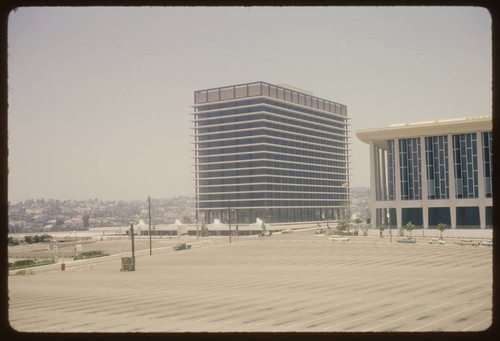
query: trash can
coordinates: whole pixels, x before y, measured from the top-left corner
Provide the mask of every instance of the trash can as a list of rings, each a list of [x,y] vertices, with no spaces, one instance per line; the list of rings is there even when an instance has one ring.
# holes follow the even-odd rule
[[[122,271],[134,271],[133,261],[131,257],[122,257]]]
[[[61,263],[61,271],[65,271],[65,263]]]

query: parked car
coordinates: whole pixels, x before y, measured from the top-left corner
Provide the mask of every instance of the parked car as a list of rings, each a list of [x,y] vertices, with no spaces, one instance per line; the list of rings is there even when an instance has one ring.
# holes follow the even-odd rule
[[[442,240],[437,238],[432,238],[429,243],[430,244],[439,244],[443,245],[446,243]]]
[[[346,242],[350,240],[350,238],[338,235],[333,235],[328,238],[332,241],[341,241]]]
[[[481,243],[481,246],[487,246],[491,247],[493,246],[492,244],[492,240],[487,240],[489,241],[485,241]]]
[[[183,250],[192,248],[191,247],[191,245],[189,244],[184,243],[181,243],[174,245],[173,248],[175,251]]]
[[[416,240],[415,239],[403,238],[405,239],[400,239],[396,241],[399,243],[408,243],[415,244],[416,242]]]
[[[315,234],[323,234],[327,231],[323,228],[319,228],[321,229],[316,229],[315,232]]]
[[[481,244],[478,242],[473,240],[467,239],[469,240],[461,240],[458,244],[458,245],[465,246],[478,246]]]

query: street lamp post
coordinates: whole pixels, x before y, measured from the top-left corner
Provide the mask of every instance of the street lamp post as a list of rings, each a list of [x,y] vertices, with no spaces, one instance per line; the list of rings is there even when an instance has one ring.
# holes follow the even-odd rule
[[[133,223],[131,223],[131,230],[130,228],[131,234],[131,239],[132,253],[132,257],[133,271],[135,271],[136,267],[135,258],[135,254],[134,237],[134,232]]]
[[[150,255],[152,255],[152,247],[151,224],[151,207],[150,196],[148,196],[148,209],[149,225],[148,236],[149,234],[149,239]]]

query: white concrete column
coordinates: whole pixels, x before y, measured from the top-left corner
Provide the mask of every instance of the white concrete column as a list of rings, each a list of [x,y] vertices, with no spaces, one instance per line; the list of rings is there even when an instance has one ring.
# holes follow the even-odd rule
[[[401,195],[401,184],[400,167],[399,144],[399,139],[395,137],[394,142],[394,149],[395,171],[395,205],[397,221],[397,227],[402,229],[402,218]]]
[[[375,197],[377,201],[380,200],[380,169],[379,152],[379,148],[374,144],[373,149],[374,147],[374,160],[375,180]]]
[[[455,191],[455,179],[454,162],[453,147],[452,134],[447,134],[448,144],[448,165],[449,187],[449,194],[450,212],[451,228],[454,229],[456,228],[456,207],[457,201]]]
[[[485,203],[485,187],[484,176],[483,161],[482,140],[482,136],[481,132],[476,132],[477,146],[478,180],[478,204],[480,212],[480,225],[481,229],[486,229],[486,223],[485,218],[486,220]]]
[[[486,206],[484,205],[484,201],[480,201],[479,208],[480,223],[480,227],[481,229],[485,229],[486,227],[486,210],[485,212]]]
[[[369,143],[370,157],[370,198],[371,218],[371,222],[372,228],[377,228],[376,223],[376,217],[377,219],[376,212],[376,174],[375,151],[375,147],[374,143],[371,139]]]
[[[429,205],[428,190],[427,161],[426,154],[425,141],[425,137],[421,136],[420,139],[420,154],[421,164],[420,162],[421,170],[421,189],[422,201],[421,199],[422,204],[423,224],[423,229],[428,229],[429,222],[428,221],[428,209]]]
[[[386,151],[387,150],[381,149],[380,148],[381,156],[381,187],[382,191],[381,196],[381,200],[387,201],[388,199],[387,183],[386,179],[387,175]]]

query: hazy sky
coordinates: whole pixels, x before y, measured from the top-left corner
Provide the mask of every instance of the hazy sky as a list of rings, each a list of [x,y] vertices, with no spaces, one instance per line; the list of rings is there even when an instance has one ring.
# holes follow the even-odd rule
[[[32,198],[58,199],[145,200],[148,195],[158,198],[180,195],[194,195],[192,117],[193,91],[201,89],[257,81],[288,84],[312,91],[314,95],[347,105],[352,125],[351,179],[353,186],[369,186],[369,147],[357,139],[354,130],[385,127],[389,124],[492,114],[491,72],[491,17],[486,9],[475,7],[348,7],[278,8],[267,7],[199,8],[138,7],[123,8],[38,8],[19,8],[10,14],[8,32],[9,201],[15,202]]]

